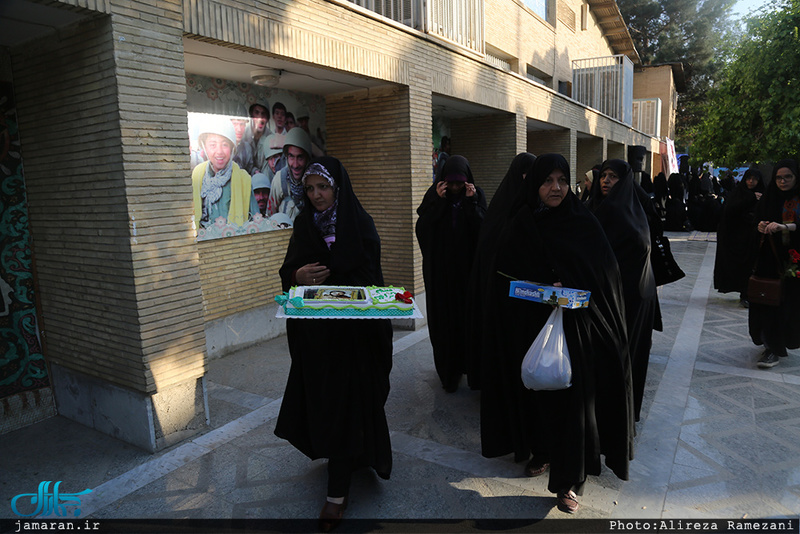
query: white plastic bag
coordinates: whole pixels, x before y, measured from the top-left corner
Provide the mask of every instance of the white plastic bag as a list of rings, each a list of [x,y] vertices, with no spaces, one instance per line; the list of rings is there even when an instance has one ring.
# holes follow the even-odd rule
[[[572,372],[568,349],[563,328],[563,312],[561,307],[557,306],[553,311],[545,324],[527,352],[521,366],[521,378],[526,388],[533,390],[556,390],[569,388],[571,384]]]

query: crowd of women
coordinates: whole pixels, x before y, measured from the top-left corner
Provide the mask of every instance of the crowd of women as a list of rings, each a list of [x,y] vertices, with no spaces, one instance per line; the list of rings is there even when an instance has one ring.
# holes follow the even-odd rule
[[[583,201],[572,192],[570,168],[562,155],[521,153],[515,158],[487,208],[484,192],[476,185],[467,159],[451,155],[420,203],[416,230],[423,259],[427,318],[437,374],[444,390],[454,392],[466,373],[470,388],[480,390],[481,453],[488,458],[513,454],[529,477],[549,473],[548,487],[563,512],[574,513],[588,475],[599,475],[603,464],[624,481],[633,455],[634,424],[640,416],[653,329],[661,328],[656,275],[650,260],[662,231],[660,217],[626,161],[610,160],[597,167],[594,187]],[[312,459],[328,458],[328,493],[319,517],[321,530],[328,531],[339,525],[347,506],[351,473],[367,466],[386,480],[391,475],[392,455],[385,410],[392,364],[392,325],[387,319],[339,320],[289,319],[286,324],[292,364],[275,433]],[[304,206],[297,218],[280,275],[285,291],[294,285],[383,285],[380,240],[372,219],[359,203],[343,164],[332,157],[316,159],[303,174]],[[564,311],[564,333],[573,371],[571,388],[553,391],[526,390],[520,376],[521,360],[552,311],[552,306],[508,297],[510,278],[592,291],[588,307]],[[796,164],[781,166],[761,201],[759,232],[786,237],[777,247],[795,246],[797,203]],[[764,312],[750,324],[770,353],[780,357],[797,341],[771,322],[797,318],[787,307]],[[670,282],[684,274],[673,264]],[[776,266],[762,253],[764,271]],[[797,285],[787,288],[797,303]]]
[[[800,348],[800,279],[798,275],[800,264],[800,233],[796,230],[800,218],[800,184],[798,180],[798,163],[792,159],[779,160],[773,167],[769,182],[765,187],[761,172],[754,168],[748,169],[725,203],[717,232],[717,251],[714,273],[714,288],[723,293],[734,292],[739,294],[741,305],[748,307],[748,319],[749,335],[755,345],[764,347],[757,361],[757,367],[766,369],[774,367],[784,358],[788,356],[787,349]],[[748,289],[751,275],[777,281],[780,286],[777,300],[770,303],[752,301]]]

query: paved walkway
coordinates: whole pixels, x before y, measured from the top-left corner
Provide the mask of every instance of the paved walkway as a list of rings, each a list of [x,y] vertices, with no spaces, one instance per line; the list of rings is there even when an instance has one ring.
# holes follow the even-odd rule
[[[631,466],[631,480],[623,483],[608,472],[588,480],[578,513],[571,517],[557,510],[555,497],[546,491],[546,476],[534,479],[521,476],[523,466],[506,458],[486,459],[480,455],[479,394],[463,385],[455,394],[446,394],[438,383],[426,330],[396,332],[392,390],[387,406],[395,458],[391,481],[381,481],[367,470],[355,474],[344,531],[459,531],[503,528],[518,531],[582,531],[598,529],[599,523],[583,523],[579,520],[676,520],[797,519],[800,511],[800,351],[794,351],[775,368],[763,371],[754,366],[760,350],[747,337],[747,311],[738,306],[738,295],[722,295],[713,290],[714,234],[669,233],[676,258],[688,276],[659,290],[665,329],[655,333],[641,423],[637,424],[636,457]],[[203,435],[153,456],[58,416],[0,437],[0,514],[6,528],[18,529],[9,502],[18,493],[33,493],[41,480],[64,481],[62,491],[94,490],[82,498],[81,519],[238,519],[261,518],[309,520],[265,523],[265,530],[302,530],[312,528],[325,494],[325,461],[311,461],[272,434],[289,365],[285,336],[210,362],[207,377],[212,428]],[[163,524],[146,529],[140,525],[124,531],[156,532]],[[661,530],[677,528],[674,524],[659,523]]]

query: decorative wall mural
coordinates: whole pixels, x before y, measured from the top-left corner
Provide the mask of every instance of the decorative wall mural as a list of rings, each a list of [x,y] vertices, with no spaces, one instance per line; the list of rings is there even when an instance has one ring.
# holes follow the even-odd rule
[[[49,380],[39,337],[35,307],[31,244],[28,224],[27,203],[23,177],[23,170],[12,84],[0,81],[0,398],[48,386]]]

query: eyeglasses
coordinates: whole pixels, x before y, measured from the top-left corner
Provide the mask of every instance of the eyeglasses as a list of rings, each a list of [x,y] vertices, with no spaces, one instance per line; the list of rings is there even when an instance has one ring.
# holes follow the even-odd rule
[[[786,183],[784,182],[789,182],[795,178],[795,176],[793,175],[784,175],[782,176],[776,176],[774,180]]]

